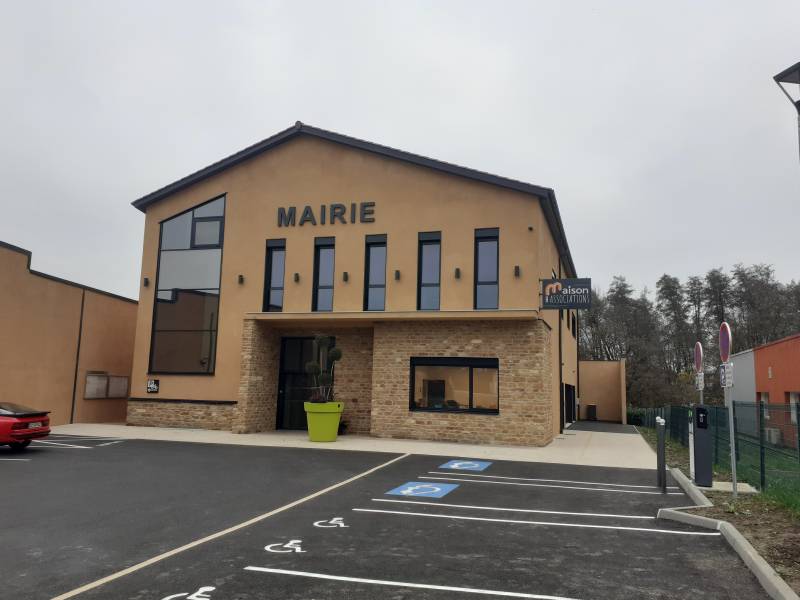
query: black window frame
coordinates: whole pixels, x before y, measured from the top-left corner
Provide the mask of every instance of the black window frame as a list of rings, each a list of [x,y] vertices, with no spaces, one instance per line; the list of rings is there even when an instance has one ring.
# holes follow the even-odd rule
[[[156,262],[156,273],[153,295],[147,375],[215,376],[220,321],[220,313],[224,252],[224,235],[225,221],[227,214],[227,194],[222,193],[178,213],[162,219],[159,223],[159,239]],[[210,333],[213,341],[213,350],[209,354],[209,369],[202,371],[181,371],[154,369],[153,364],[156,333],[174,331],[166,329],[157,329],[157,318],[159,298],[159,292],[172,291],[172,302],[176,301],[177,292],[184,291],[195,291],[202,292],[216,290],[218,306],[214,321],[214,328],[199,330],[175,330],[177,331]],[[220,259],[219,280],[216,288],[189,288],[159,289],[162,252],[182,252],[207,249],[220,249]],[[162,248],[164,223],[191,212],[192,219],[189,244],[188,248]],[[220,221],[220,238],[218,244],[210,245],[195,245],[195,221]],[[222,216],[196,217],[193,212],[220,199],[223,201]]]
[[[499,358],[473,357],[410,357],[409,363],[410,367],[409,412],[452,413],[495,415],[500,415],[500,383]],[[469,368],[469,408],[432,408],[415,406],[414,394],[415,390],[415,370],[416,366],[432,366]],[[475,408],[473,392],[474,368],[485,369],[495,369],[497,373],[497,409],[487,409]]]
[[[499,239],[499,228],[483,228],[475,230],[474,249],[474,268],[473,291],[473,310],[498,310],[499,308]],[[497,278],[493,281],[479,281],[478,277],[479,271],[479,249],[481,242],[494,241],[496,245],[496,269],[495,274]],[[497,295],[496,302],[494,307],[478,307],[478,285],[494,285],[497,289]]]
[[[574,311],[572,315],[572,334],[573,338],[577,339],[577,311]]]
[[[266,250],[265,271],[264,288],[262,304],[262,312],[282,312],[285,299],[286,255],[286,238],[279,239],[266,240]],[[276,251],[284,251],[284,272],[280,287],[272,287],[273,253]],[[273,290],[280,290],[283,294],[280,308],[274,310],[270,302]]]
[[[365,239],[365,274],[364,281],[363,310],[370,312],[380,312],[385,311],[386,303],[386,265],[388,261],[388,255],[387,234],[378,234],[376,235],[367,235]],[[370,273],[371,253],[372,249],[378,247],[384,247],[384,277],[383,284],[370,284]],[[383,298],[384,300],[383,307],[379,309],[369,307],[369,293],[370,289],[379,289],[380,287],[384,290]]]
[[[417,272],[417,311],[439,311],[441,307],[441,268],[442,264],[441,241],[441,232],[437,231],[435,232],[422,232],[418,234],[418,249]],[[439,245],[439,259],[437,283],[433,284],[429,283],[422,284],[422,265],[423,247],[427,245]],[[423,287],[437,287],[439,291],[438,300],[437,308],[421,308],[422,290]]]
[[[335,276],[335,237],[317,237],[314,241],[314,259],[313,274],[312,297],[312,312],[333,312],[334,300]],[[331,281],[331,285],[319,286],[320,251],[323,249],[333,249],[333,271]],[[318,292],[322,289],[331,289],[331,310],[318,310]]]

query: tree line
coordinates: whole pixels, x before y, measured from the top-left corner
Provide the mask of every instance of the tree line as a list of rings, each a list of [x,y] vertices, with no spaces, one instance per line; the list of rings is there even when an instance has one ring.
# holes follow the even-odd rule
[[[741,351],[800,332],[800,280],[786,284],[776,280],[773,267],[762,264],[747,266],[739,264],[728,272],[720,268],[711,269],[703,276],[692,276],[683,281],[666,273],[658,279],[653,300],[647,288],[637,294],[624,276],[615,276],[606,294],[593,289],[591,309],[582,311],[579,332],[579,352],[582,359],[607,360],[626,359],[628,402],[634,406],[656,406],[688,402],[694,399],[693,351],[696,340],[702,342],[705,352],[706,381],[705,400],[710,403],[722,403],[722,396],[715,367],[719,365],[718,332],[720,323],[727,320],[733,332],[733,352]]]

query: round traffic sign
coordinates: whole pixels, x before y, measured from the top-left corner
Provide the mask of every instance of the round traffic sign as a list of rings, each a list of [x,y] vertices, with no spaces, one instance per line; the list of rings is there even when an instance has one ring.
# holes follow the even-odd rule
[[[703,373],[703,350],[701,342],[697,341],[695,345],[694,350],[694,359],[695,369],[697,373]]]
[[[729,359],[732,342],[731,330],[727,322],[723,322],[720,327],[719,336],[719,344],[721,363],[727,363]]]

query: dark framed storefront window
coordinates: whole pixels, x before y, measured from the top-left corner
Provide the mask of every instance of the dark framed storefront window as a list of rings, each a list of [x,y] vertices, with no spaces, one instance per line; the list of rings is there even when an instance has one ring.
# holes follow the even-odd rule
[[[315,239],[314,269],[312,311],[324,312],[333,311],[334,274],[335,258],[335,237],[321,237]]]
[[[499,265],[499,230],[495,227],[485,229],[476,229],[475,234],[475,250],[474,309],[498,309],[499,285],[498,279]]]
[[[264,293],[263,303],[262,312],[281,312],[283,307],[285,267],[285,239],[278,239],[274,240],[267,240]]]
[[[221,196],[161,222],[155,297],[151,341],[149,372],[157,374],[213,374],[215,369],[225,208],[225,197]]]
[[[440,310],[440,275],[441,253],[441,232],[436,232],[419,233],[418,252],[417,310]]]
[[[364,311],[385,311],[386,289],[386,271],[387,239],[386,235],[367,235],[366,240],[365,263]]]
[[[464,412],[490,414],[499,414],[499,361],[495,358],[429,357],[411,357],[410,362],[410,390],[409,407],[411,411]]]

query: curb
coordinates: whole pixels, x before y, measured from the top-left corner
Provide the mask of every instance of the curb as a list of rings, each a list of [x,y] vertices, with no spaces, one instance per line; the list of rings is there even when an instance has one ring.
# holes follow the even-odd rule
[[[800,600],[800,598],[765,560],[736,528],[729,522],[684,512],[681,510],[710,506],[714,506],[691,481],[678,469],[671,468],[671,473],[681,487],[698,506],[692,506],[675,508],[659,509],[657,515],[657,519],[665,519],[714,530],[719,531],[731,547],[743,561],[755,576],[768,595],[775,600]]]

